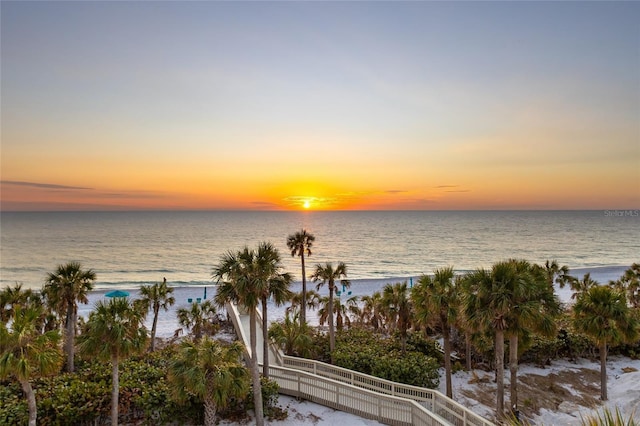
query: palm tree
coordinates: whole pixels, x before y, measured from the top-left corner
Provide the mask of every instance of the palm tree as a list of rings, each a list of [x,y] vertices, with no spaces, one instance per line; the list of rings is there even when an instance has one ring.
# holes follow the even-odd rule
[[[406,353],[406,346],[407,334],[411,324],[411,319],[412,307],[411,300],[409,296],[409,289],[406,282],[392,284],[387,284],[383,287],[382,298],[382,303],[394,330],[398,330],[400,334],[402,353]]]
[[[511,275],[515,275],[513,268],[508,262],[496,263],[490,271],[482,268],[470,274],[468,282],[468,290],[463,296],[464,314],[469,324],[475,331],[494,330],[495,338],[496,378],[497,387],[496,400],[496,410],[499,418],[504,417],[504,335],[507,328],[506,316],[510,308],[510,302],[506,287],[502,283]]]
[[[45,297],[50,308],[60,316],[65,318],[65,325],[64,346],[67,359],[66,368],[68,372],[74,372],[74,349],[77,321],[77,306],[78,302],[88,304],[87,293],[93,289],[96,274],[91,269],[84,271],[80,262],[70,262],[66,264],[58,266],[55,272],[48,274],[43,291]]]
[[[172,387],[174,397],[180,402],[184,401],[192,394],[204,402],[205,426],[212,426],[216,424],[216,413],[218,408],[224,408],[232,398],[244,396],[248,389],[249,376],[246,368],[239,362],[243,349],[240,343],[235,342],[229,346],[224,346],[219,342],[206,336],[199,341],[186,340],[181,343],[177,356],[170,364],[168,377]]]
[[[415,316],[418,322],[426,326],[435,325],[439,326],[442,331],[444,352],[444,359],[446,379],[446,395],[452,399],[451,362],[451,342],[450,333],[452,324],[456,321],[459,302],[459,288],[455,287],[454,272],[452,266],[435,270],[433,278],[427,275],[422,276],[417,284],[411,291],[411,299],[413,303]]]
[[[382,304],[382,295],[378,290],[371,295],[365,295],[360,298],[363,304],[361,312],[362,316],[362,322],[368,325],[377,331],[384,329],[384,317],[383,312],[384,308]]]
[[[556,260],[547,260],[542,268],[545,277],[549,286],[553,287],[554,284],[558,284],[562,289],[567,284],[571,285],[571,283],[576,279],[569,274],[569,267],[566,265],[560,266]],[[540,266],[536,266],[536,268],[540,268]]]
[[[305,254],[310,257],[312,255],[311,248],[315,240],[315,236],[304,229],[288,236],[287,242],[287,246],[291,251],[291,257],[298,256],[301,258],[302,279],[302,297],[301,304],[302,308],[300,312],[300,319],[301,323],[306,322],[306,306],[307,308],[306,295],[307,292],[306,287]]]
[[[111,424],[115,426],[118,422],[119,382],[119,363],[130,356],[143,352],[148,338],[147,331],[144,325],[144,315],[135,305],[126,298],[112,298],[108,302],[98,301],[90,315],[83,331],[79,338],[79,349],[83,354],[107,361],[112,361],[112,381]]]
[[[10,328],[8,328],[8,322],[0,321],[0,378],[14,377],[20,384],[27,400],[29,415],[29,426],[36,426],[37,410],[35,394],[30,380],[40,376],[56,373],[59,369],[62,362],[62,355],[59,344],[61,335],[58,330],[51,330],[44,333],[40,332],[39,322],[43,315],[43,309],[39,306],[16,306],[12,316]]]
[[[334,363],[335,338],[335,334],[333,312],[333,308],[334,292],[336,288],[335,280],[340,280],[341,284],[347,287],[350,285],[349,281],[345,279],[347,275],[347,267],[345,263],[339,262],[335,269],[330,262],[323,265],[317,264],[314,272],[311,277],[314,282],[318,282],[317,289],[318,290],[325,284],[328,286],[329,292],[328,310],[329,314],[329,328],[330,344],[331,362]]]
[[[341,303],[341,299],[339,298],[333,300],[333,315],[335,315],[335,321],[336,329],[339,331],[343,330],[344,326],[351,327],[351,320],[348,315],[349,306],[353,306],[353,298],[358,296],[353,296],[352,298],[348,299],[346,304]],[[319,325],[322,326],[328,321],[330,309],[329,306],[329,297],[325,296],[320,299],[320,308],[318,312]]]
[[[586,273],[581,280],[575,278],[569,282],[570,288],[574,291],[570,299],[577,299],[581,294],[585,292],[590,288],[594,286],[598,285],[598,283],[590,277],[590,273]]]
[[[607,388],[606,359],[608,347],[624,342],[632,341],[638,337],[639,332],[637,319],[627,305],[627,301],[624,293],[609,286],[602,286],[596,285],[590,287],[579,295],[573,307],[574,323],[577,330],[587,335],[599,347],[601,370],[601,398],[604,402],[608,399]]]
[[[152,353],[155,349],[155,339],[157,327],[157,323],[160,309],[167,311],[175,302],[175,298],[171,295],[173,292],[173,288],[167,286],[166,278],[164,278],[162,283],[156,283],[150,286],[141,286],[140,291],[142,297],[141,302],[147,308],[144,310],[152,309],[154,314],[151,333],[151,339],[150,350]]]
[[[310,309],[314,310],[318,308],[320,304],[320,295],[314,290],[309,290],[305,293],[306,303],[306,309]],[[292,312],[295,310],[300,311],[302,303],[302,292],[297,293],[293,293],[290,299],[290,304],[285,310],[285,312]],[[299,319],[299,315],[295,316]]]
[[[532,331],[547,337],[554,336],[557,328],[555,321],[562,309],[554,290],[553,285],[549,285],[549,277],[544,268],[537,265],[532,265],[527,260],[509,260],[516,272],[515,279],[504,283],[510,286],[510,297],[512,306],[508,314],[508,327],[506,334],[509,338],[510,397],[510,406],[514,413],[518,410],[518,400],[517,381],[519,336]]]
[[[295,309],[292,314],[286,311],[284,320],[280,322],[274,322],[270,325],[268,333],[270,338],[283,349],[286,355],[293,356],[307,357],[311,356],[311,352],[313,345],[312,328],[305,323],[300,323],[299,318],[299,312]]]
[[[626,293],[630,305],[635,308],[640,308],[640,263],[633,263],[624,273],[620,279],[612,283],[612,284]]]
[[[270,242],[263,242],[259,244],[256,254],[257,270],[259,274],[259,284],[261,291],[262,321],[263,343],[263,376],[269,378],[269,359],[268,316],[267,307],[268,299],[271,298],[276,306],[280,306],[291,299],[292,294],[289,288],[292,281],[292,277],[289,273],[283,272],[283,268],[278,250]]]
[[[31,289],[23,289],[23,283],[16,283],[12,288],[10,286],[0,290],[0,321],[7,322],[15,316],[15,310],[19,307],[24,307],[30,305],[35,305],[42,306],[42,300],[39,294]]]
[[[218,306],[224,306],[228,303],[236,303],[244,308],[249,313],[250,333],[249,363],[251,372],[256,422],[256,426],[263,426],[264,422],[260,377],[258,366],[257,345],[257,318],[256,309],[261,300],[263,292],[256,266],[256,252],[246,247],[242,250],[237,252],[230,251],[222,256],[218,265],[214,267],[212,276],[218,285],[217,293],[214,298],[215,302]]]
[[[208,300],[202,303],[194,302],[187,308],[182,308],[178,309],[176,314],[178,319],[178,323],[184,328],[188,329],[193,336],[195,341],[200,340],[205,333],[211,335],[217,333],[218,327],[216,323],[217,315],[216,306],[210,301]]]

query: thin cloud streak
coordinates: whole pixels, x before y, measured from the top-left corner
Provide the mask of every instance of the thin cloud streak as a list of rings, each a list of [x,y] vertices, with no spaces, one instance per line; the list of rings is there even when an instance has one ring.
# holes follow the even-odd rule
[[[34,188],[47,189],[56,189],[79,190],[92,190],[95,188],[83,187],[71,186],[55,184],[43,183],[31,182],[21,181],[5,180],[1,180],[0,184],[7,185],[21,186]]]

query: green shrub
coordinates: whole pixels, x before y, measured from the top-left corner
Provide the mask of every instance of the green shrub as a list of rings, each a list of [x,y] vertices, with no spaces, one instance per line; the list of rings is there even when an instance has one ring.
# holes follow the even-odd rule
[[[395,351],[384,355],[379,358],[373,367],[372,375],[391,381],[422,387],[431,388],[437,388],[439,384],[439,364],[437,360],[418,352],[407,352],[404,354]]]

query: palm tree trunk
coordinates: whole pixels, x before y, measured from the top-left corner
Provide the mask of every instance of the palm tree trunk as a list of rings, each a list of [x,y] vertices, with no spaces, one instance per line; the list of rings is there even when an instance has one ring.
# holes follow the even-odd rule
[[[116,356],[112,356],[112,385],[111,418],[111,426],[118,426],[118,415],[119,393],[119,370],[118,359]]]
[[[306,322],[306,302],[307,304],[306,295],[306,281],[305,264],[304,253],[301,254],[302,276],[302,295],[301,302],[300,319],[300,323],[302,327]]]
[[[74,308],[71,303],[68,307],[67,311],[65,329],[65,349],[67,356],[67,371],[71,373],[74,372],[74,347],[75,333],[76,313]]]
[[[518,409],[517,377],[518,367],[518,337],[517,333],[510,336],[509,343],[509,358],[510,380],[510,404],[512,412],[514,416]]]
[[[159,311],[159,307],[154,306],[154,316],[151,333],[151,341],[150,350],[152,353],[155,349],[155,339],[157,328],[157,324]]]
[[[607,347],[606,343],[602,343],[599,348],[600,356],[600,369],[601,391],[601,400],[605,402],[608,398],[607,387],[606,359],[607,355]]]
[[[466,363],[466,367],[467,371],[471,371],[472,366],[471,357],[471,336],[469,332],[465,332],[465,337]]]
[[[452,389],[451,366],[451,352],[450,331],[448,325],[443,325],[443,335],[444,357],[444,361],[446,380],[446,396],[452,399]]]
[[[263,297],[261,302],[262,304],[262,323],[263,345],[263,376],[267,378],[269,377],[269,343],[268,336],[267,313],[267,298]]]
[[[207,397],[204,400],[204,409],[205,413],[204,420],[204,426],[216,426],[216,417],[217,409],[216,405],[213,400],[213,398]]]
[[[334,323],[333,312],[333,286],[329,285],[329,291],[328,316],[329,326],[330,348],[330,352],[331,364],[334,364],[335,337]]]
[[[496,367],[496,381],[497,385],[496,402],[496,411],[498,419],[502,419],[504,416],[504,331],[500,329],[496,329],[495,336],[495,345]]]
[[[256,315],[256,306],[249,308],[250,316],[250,336],[251,356],[250,363],[253,389],[254,407],[256,426],[264,426],[264,421],[260,377],[258,366],[257,347],[257,335],[256,324],[257,320]]]
[[[36,404],[35,393],[29,381],[27,380],[20,380],[20,383],[27,400],[28,406],[29,417],[28,424],[30,426],[36,426],[37,416],[37,408]]]

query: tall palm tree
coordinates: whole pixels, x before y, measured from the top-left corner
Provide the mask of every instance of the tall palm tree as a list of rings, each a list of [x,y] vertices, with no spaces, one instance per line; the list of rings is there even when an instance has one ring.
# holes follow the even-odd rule
[[[202,303],[193,302],[189,308],[182,308],[178,309],[176,314],[178,319],[178,323],[184,328],[188,329],[195,341],[200,340],[205,333],[211,335],[218,331],[218,327],[215,322],[217,318],[217,313],[215,305],[210,301],[208,300]]]
[[[54,273],[48,273],[43,292],[49,306],[53,311],[57,312],[60,317],[64,317],[65,325],[64,346],[67,359],[66,368],[68,372],[74,372],[74,350],[77,321],[77,312],[78,302],[85,304],[88,303],[87,295],[93,288],[96,275],[93,270],[83,270],[82,265],[78,262],[70,262],[63,265],[59,265]]]
[[[435,270],[433,278],[424,274],[419,280],[417,285],[412,288],[411,294],[416,320],[421,324],[426,326],[435,325],[439,326],[442,331],[446,380],[446,395],[452,399],[451,362],[451,339],[450,335],[452,323],[456,322],[459,303],[459,291],[454,280],[454,272],[452,266]]]
[[[562,308],[553,287],[549,282],[549,277],[544,268],[537,265],[532,265],[527,260],[509,260],[515,270],[515,278],[504,283],[509,286],[511,304],[511,308],[508,314],[508,328],[505,335],[509,337],[510,398],[510,406],[514,413],[518,410],[518,397],[517,382],[519,337],[525,333],[534,332],[548,337],[555,336],[557,329],[556,320]]]
[[[256,253],[257,271],[259,275],[259,286],[261,290],[262,323],[263,341],[263,376],[269,378],[269,350],[268,327],[268,315],[267,308],[268,300],[271,298],[276,306],[280,306],[291,299],[292,294],[289,288],[292,281],[292,276],[288,273],[284,272],[279,252],[270,242],[260,242]]]
[[[329,262],[324,265],[317,264],[314,272],[311,277],[312,281],[317,282],[317,291],[326,284],[329,290],[328,313],[329,311],[329,328],[330,346],[331,362],[334,363],[335,339],[335,334],[333,310],[334,293],[336,289],[336,280],[340,280],[341,284],[348,288],[350,284],[346,279],[347,275],[347,267],[345,263],[341,262],[334,268],[331,262]]]
[[[306,322],[306,306],[307,308],[306,295],[307,291],[306,286],[305,255],[310,256],[312,255],[311,249],[315,240],[315,236],[304,229],[288,236],[287,241],[287,246],[291,251],[291,257],[299,256],[301,260],[302,278],[302,295],[300,317],[301,324]]]
[[[601,398],[604,402],[608,399],[607,388],[606,360],[608,347],[624,342],[628,342],[638,338],[639,330],[638,320],[629,308],[624,293],[609,286],[594,285],[578,295],[577,300],[573,307],[574,323],[577,330],[584,333],[598,346],[600,355]]]
[[[107,361],[111,361],[112,367],[112,379],[111,424],[115,426],[118,422],[119,384],[119,363],[130,356],[144,352],[148,336],[144,323],[144,314],[126,298],[113,298],[107,302],[101,301],[97,302],[86,323],[83,332],[79,337],[79,349],[83,354]]]
[[[252,381],[256,426],[263,426],[264,422],[260,377],[257,352],[257,318],[256,309],[261,300],[263,291],[257,269],[256,252],[246,247],[242,250],[237,252],[229,251],[222,256],[219,263],[213,269],[212,277],[218,284],[217,292],[213,299],[218,306],[225,306],[227,302],[236,303],[244,308],[249,313],[250,336],[249,361]]]
[[[7,321],[0,321],[0,378],[14,377],[20,384],[27,400],[29,415],[29,426],[35,426],[37,419],[37,409],[35,395],[31,382],[34,378],[58,372],[63,359],[59,344],[61,335],[58,330],[51,330],[41,334],[39,323],[43,315],[42,306],[28,306],[24,307],[17,305],[12,315],[10,328]]]
[[[152,309],[154,314],[151,332],[151,339],[150,350],[152,353],[155,349],[155,340],[157,327],[157,323],[160,310],[168,311],[169,307],[175,303],[175,298],[171,295],[173,292],[173,288],[168,286],[165,278],[163,278],[163,283],[156,283],[150,286],[141,286],[140,293],[142,297],[141,302],[146,308],[145,310]]]
[[[180,402],[188,399],[189,395],[194,395],[204,402],[205,426],[212,426],[216,424],[216,414],[218,408],[224,408],[232,398],[243,396],[248,389],[249,375],[246,368],[239,362],[243,349],[239,343],[235,342],[229,346],[224,346],[219,342],[206,336],[199,341],[186,340],[181,343],[176,358],[170,363],[168,379],[172,385],[173,396]]]
[[[515,273],[511,265],[505,262],[494,264],[492,270],[478,269],[469,275],[468,284],[468,291],[463,294],[464,313],[469,325],[476,331],[493,330],[495,338],[496,380],[497,385],[496,400],[496,410],[499,418],[504,417],[504,337],[507,326],[507,321],[506,317],[510,308],[510,303],[507,288],[501,283]]]
[[[406,281],[393,284],[387,284],[383,287],[382,298],[382,303],[394,330],[398,330],[400,334],[402,353],[406,353],[406,343],[408,331],[411,325],[412,304],[409,294],[409,290]]]

